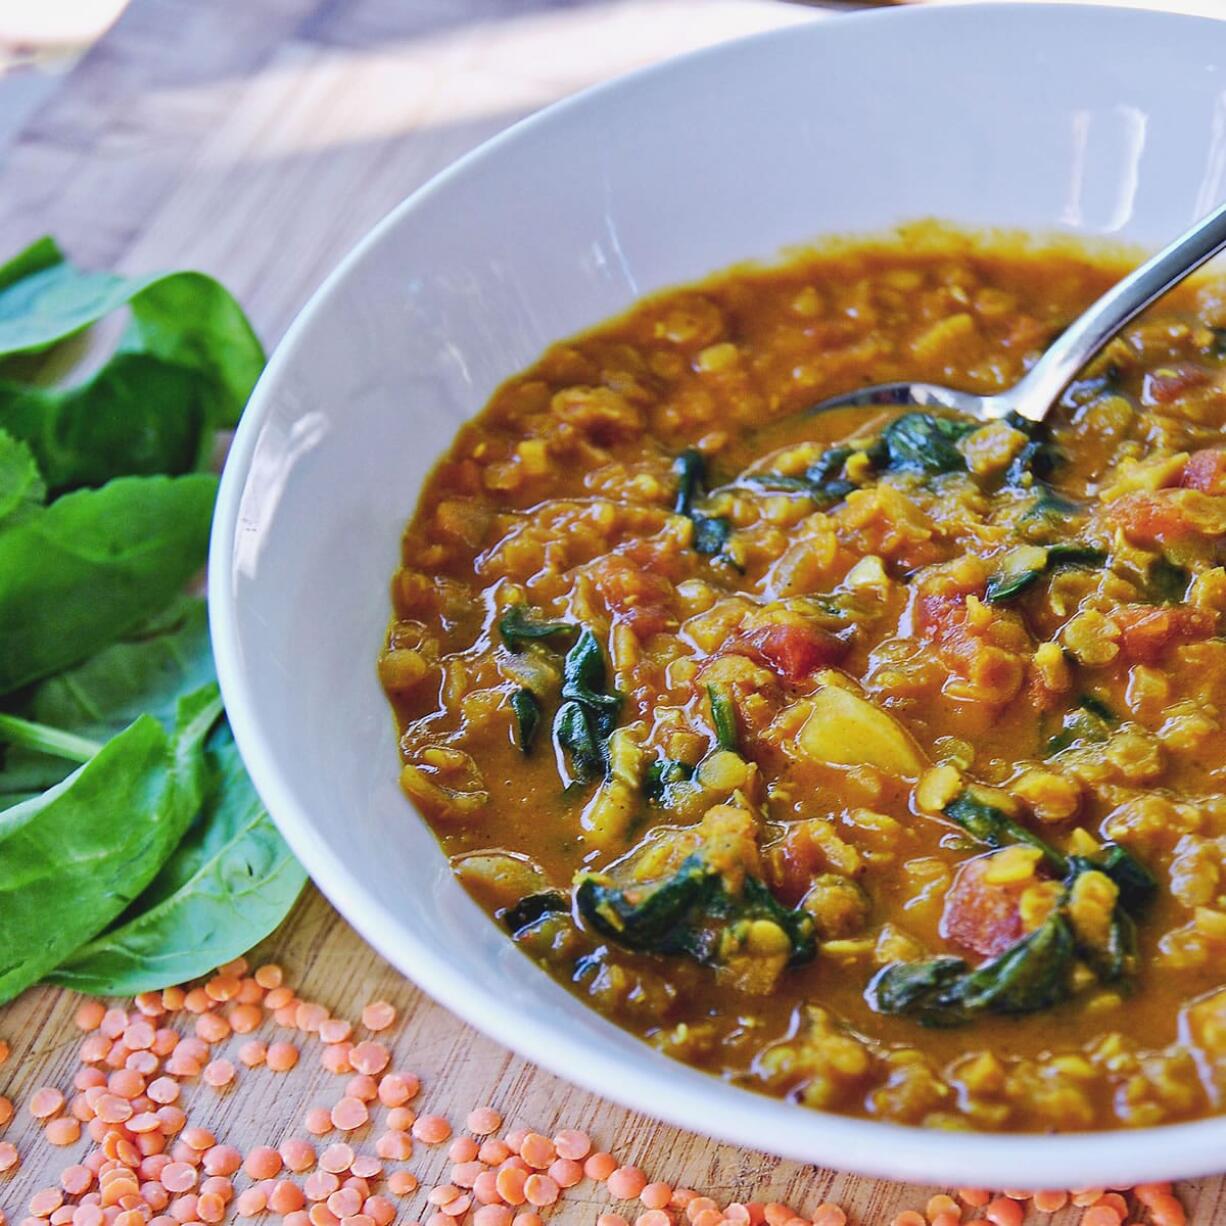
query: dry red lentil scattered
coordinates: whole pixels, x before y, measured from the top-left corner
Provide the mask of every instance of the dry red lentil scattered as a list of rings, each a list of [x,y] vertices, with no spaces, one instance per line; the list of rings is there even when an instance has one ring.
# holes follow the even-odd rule
[[[502,1114],[488,1105],[472,1108],[465,1120],[470,1135],[453,1138],[452,1124],[440,1114],[417,1114],[405,1104],[421,1091],[415,1074],[386,1072],[392,1052],[373,1039],[351,1044],[352,1023],[332,1017],[323,1005],[297,999],[279,967],[263,966],[250,976],[242,960],[222,969],[202,986],[147,994],[136,1001],[134,1013],[84,1001],[74,1019],[84,1034],[71,1103],[56,1086],[41,1087],[27,1101],[30,1114],[45,1123],[45,1140],[54,1145],[74,1144],[84,1123],[95,1148],[60,1173],[59,1185],[34,1193],[24,1226],[215,1226],[231,1215],[251,1217],[270,1211],[282,1217],[282,1226],[394,1226],[398,1211],[390,1197],[409,1197],[419,1190],[418,1176],[402,1166],[384,1173],[383,1162],[402,1163],[414,1156],[413,1136],[429,1145],[449,1144],[450,1179],[427,1192],[428,1226],[544,1226],[539,1213],[585,1179],[606,1181],[609,1197],[642,1204],[638,1215],[599,1214],[597,1226],[789,1226],[847,1226],[847,1214],[835,1203],[822,1204],[807,1218],[782,1203],[720,1203],[656,1179],[594,1147],[587,1133],[566,1128],[553,1137],[519,1126],[499,1138]],[[385,1129],[365,1154],[344,1143],[330,1145],[317,1157],[312,1143],[295,1137],[242,1154],[206,1129],[188,1125],[179,1079],[200,1077],[206,1085],[221,1087],[235,1080],[236,1065],[210,1047],[258,1029],[270,1014],[278,1024],[315,1036],[323,1047],[325,1067],[350,1078],[335,1106],[310,1108],[304,1122],[313,1135],[361,1130],[378,1110]],[[1047,1215],[1071,1203],[1084,1211],[1077,1226],[1120,1226],[1130,1218],[1129,1191],[1155,1226],[1186,1226],[1186,1212],[1166,1182],[1131,1189],[1080,1188],[1071,1192],[959,1189],[956,1198],[943,1193],[895,1216],[893,1226],[961,1226],[965,1204],[993,1226],[1021,1226],[1028,1207]],[[288,1072],[299,1060],[297,1044],[253,1038],[240,1044],[237,1057],[244,1065]],[[395,1008],[376,1001],[363,1011],[362,1022],[371,1031],[385,1030],[396,1022]],[[19,1163],[15,1146],[0,1141],[0,1173]],[[172,1015],[183,1011],[194,1034],[180,1036]],[[253,1183],[237,1193],[230,1176],[242,1169]],[[13,1105],[0,1096],[0,1128],[13,1117]],[[280,1176],[283,1168],[306,1175],[302,1183]]]
[[[296,1066],[300,1055],[298,1047],[288,1041],[278,1041],[270,1044],[267,1050],[265,1060],[266,1067],[275,1072],[286,1072]]]
[[[397,1014],[395,1007],[389,1002],[381,1000],[372,1002],[364,1007],[361,1014],[362,1023],[369,1031],[384,1031],[394,1024]]]

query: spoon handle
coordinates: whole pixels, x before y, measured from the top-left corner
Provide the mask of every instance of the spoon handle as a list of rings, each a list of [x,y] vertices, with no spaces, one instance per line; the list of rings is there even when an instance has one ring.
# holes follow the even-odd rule
[[[1006,407],[1033,421],[1041,421],[1079,370],[1125,325],[1160,296],[1226,248],[1226,204],[1222,205],[1107,291],[1078,318],[1053,343],[1025,377],[1013,389],[994,399],[1010,402]]]

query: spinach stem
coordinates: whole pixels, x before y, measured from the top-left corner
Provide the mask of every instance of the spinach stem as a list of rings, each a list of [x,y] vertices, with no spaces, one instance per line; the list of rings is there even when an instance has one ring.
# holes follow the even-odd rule
[[[84,763],[92,759],[102,748],[100,743],[42,724],[30,721],[8,714],[0,713],[0,741],[34,750],[72,761]]]

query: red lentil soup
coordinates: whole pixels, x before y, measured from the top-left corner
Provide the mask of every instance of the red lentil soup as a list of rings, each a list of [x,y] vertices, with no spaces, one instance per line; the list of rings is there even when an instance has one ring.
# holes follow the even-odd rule
[[[807,417],[805,408],[858,385],[915,377],[989,393],[1013,384],[1056,334],[1125,268],[1078,251],[949,237],[915,247],[895,240],[833,247],[654,296],[623,317],[557,346],[498,390],[430,477],[405,537],[380,675],[399,718],[403,789],[431,823],[460,879],[524,951],[591,1005],[664,1052],[743,1085],[828,1110],[933,1127],[1033,1131],[1152,1125],[1216,1113],[1226,1090],[1226,735],[1226,646],[1218,632],[1226,597],[1226,292],[1205,281],[1169,297],[1117,338],[1068,390],[1049,426],[861,409]]]

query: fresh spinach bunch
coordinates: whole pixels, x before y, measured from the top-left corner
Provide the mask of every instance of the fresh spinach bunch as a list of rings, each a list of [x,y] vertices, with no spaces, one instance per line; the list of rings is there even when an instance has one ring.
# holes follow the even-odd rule
[[[218,430],[235,425],[263,364],[263,351],[237,303],[216,281],[195,272],[131,279],[73,268],[50,239],[42,239],[0,268],[0,1002],[46,977],[92,993],[134,993],[194,978],[248,950],[284,917],[305,880],[246,778],[224,718],[213,669],[204,603],[182,594],[205,560],[217,478],[204,470]],[[65,388],[47,383],[75,338],[121,306],[130,316],[115,350],[94,376]]]

